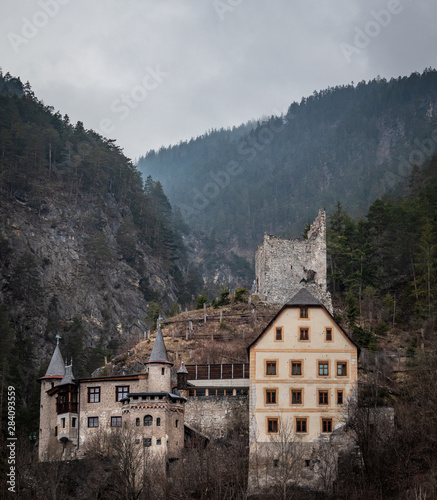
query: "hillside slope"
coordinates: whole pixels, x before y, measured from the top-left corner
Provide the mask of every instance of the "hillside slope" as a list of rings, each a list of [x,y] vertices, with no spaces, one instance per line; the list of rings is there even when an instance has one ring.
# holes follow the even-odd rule
[[[149,152],[139,160],[138,168],[145,175],[150,174],[162,183],[172,204],[179,206],[189,226],[205,237],[229,240],[241,256],[246,248],[252,252],[261,241],[264,232],[292,237],[301,233],[306,222],[313,219],[320,207],[325,207],[330,214],[338,200],[352,216],[363,215],[375,198],[396,188],[397,184],[407,178],[414,164],[422,165],[436,150],[435,130],[437,123],[437,71],[427,70],[422,73],[387,81],[379,78],[372,81],[326,89],[291,105],[285,115],[258,122],[258,126],[241,134],[242,129],[213,131],[191,141]]]
[[[26,369],[14,375],[20,386],[26,370],[36,370],[48,360],[53,348],[55,334],[59,333],[64,340],[64,355],[75,359],[76,375],[87,374],[102,363],[105,355],[111,356],[122,345],[154,323],[158,309],[168,310],[185,291],[184,277],[179,267],[184,261],[185,248],[176,227],[176,219],[160,184],[149,178],[144,184],[138,171],[113,142],[85,129],[80,122],[73,126],[67,117],[38,101],[28,84],[23,85],[18,78],[0,74],[0,317],[1,343],[0,362],[11,364],[5,370],[7,375],[17,359],[22,359]],[[20,352],[18,338],[26,344],[26,357]]]

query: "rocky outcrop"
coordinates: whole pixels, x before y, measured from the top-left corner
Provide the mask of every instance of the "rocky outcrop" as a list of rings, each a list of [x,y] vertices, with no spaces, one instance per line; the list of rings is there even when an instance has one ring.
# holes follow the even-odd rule
[[[100,348],[101,354],[108,345],[122,345],[132,338],[138,339],[145,332],[149,298],[147,293],[157,297],[164,307],[170,307],[176,300],[176,290],[171,278],[156,255],[148,247],[137,240],[134,246],[135,259],[129,262],[124,259],[117,245],[117,230],[129,214],[127,207],[119,206],[109,194],[104,199],[88,194],[72,197],[61,192],[54,193],[36,206],[13,198],[0,201],[1,260],[0,265],[0,301],[7,310],[15,328],[31,336],[34,341],[36,360],[45,360],[52,351],[54,335],[68,330],[75,321],[83,331],[83,348]]]

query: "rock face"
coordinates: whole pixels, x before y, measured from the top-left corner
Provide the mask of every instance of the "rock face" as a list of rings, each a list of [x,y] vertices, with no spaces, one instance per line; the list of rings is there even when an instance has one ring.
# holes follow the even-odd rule
[[[255,256],[255,271],[256,275],[255,292],[263,300],[269,303],[280,305],[287,303],[301,288],[307,288],[316,298],[320,300],[332,314],[333,309],[330,295],[327,290],[326,239],[326,218],[324,210],[319,210],[318,215],[308,232],[307,239],[283,239],[265,234],[263,244],[257,248]]]
[[[103,362],[103,353],[108,345],[122,345],[132,338],[137,340],[147,329],[146,320],[148,304],[147,292],[159,296],[164,307],[170,307],[176,300],[176,290],[171,278],[156,255],[145,245],[141,245],[137,240],[134,244],[135,262],[129,262],[123,258],[117,244],[117,230],[129,214],[128,208],[116,204],[112,196],[97,199],[91,195],[80,195],[72,200],[64,193],[55,194],[36,209],[13,198],[0,201],[0,302],[7,310],[15,328],[31,336],[35,347],[34,355],[37,362],[47,360],[56,332],[63,336],[71,329],[73,323],[80,326],[84,352],[100,348],[100,358],[95,363]],[[73,353],[63,352],[69,356]]]

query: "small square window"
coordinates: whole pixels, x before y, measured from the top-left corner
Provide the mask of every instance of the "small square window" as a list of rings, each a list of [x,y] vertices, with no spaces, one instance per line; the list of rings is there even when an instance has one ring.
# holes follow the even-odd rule
[[[307,418],[303,418],[297,417],[296,420],[296,433],[308,433]]]
[[[318,376],[329,376],[329,362],[322,361],[324,362],[318,362]]]
[[[300,405],[303,403],[302,390],[300,389],[293,389],[291,392],[291,404],[294,405]]]
[[[266,361],[266,375],[271,376],[277,375],[277,362],[275,361]]]
[[[279,418],[267,418],[267,433],[270,434],[277,434],[279,431]]]
[[[161,438],[157,438],[156,443],[157,445],[161,445]]]
[[[329,404],[329,392],[326,390],[319,390],[318,393],[318,404],[321,405],[325,405],[325,406]]]
[[[88,403],[99,403],[100,401],[100,387],[89,387],[88,390]]]
[[[332,328],[325,328],[325,341],[327,342],[331,342],[333,339]]]
[[[291,366],[291,375],[294,376],[300,376],[303,374],[302,371],[302,362],[300,361],[292,361]]]
[[[300,307],[300,311],[299,315],[300,319],[308,319],[309,317],[309,312],[308,307]]]
[[[282,341],[283,339],[283,327],[276,327],[275,332],[275,341]]]
[[[300,328],[299,339],[301,341],[309,341],[309,328],[307,327],[302,327]]]
[[[337,405],[343,405],[344,403],[344,391],[342,390],[337,390]]]
[[[114,416],[116,417],[111,417],[111,427],[121,427],[122,425],[122,417],[120,416]]]
[[[150,438],[143,438],[143,446],[146,447],[151,447],[152,443],[152,439]]]
[[[116,401],[120,401],[125,398],[126,398],[128,393],[129,393],[129,386],[117,386],[116,389]]]
[[[277,404],[277,390],[275,389],[266,389],[265,394],[265,404]]]
[[[337,376],[341,376],[343,377],[347,376],[347,362],[337,362]]]
[[[98,417],[88,417],[88,427],[90,428],[94,427],[99,427],[99,421]]]
[[[330,418],[323,418],[322,421],[322,432],[325,433],[331,433],[332,431],[332,419]]]

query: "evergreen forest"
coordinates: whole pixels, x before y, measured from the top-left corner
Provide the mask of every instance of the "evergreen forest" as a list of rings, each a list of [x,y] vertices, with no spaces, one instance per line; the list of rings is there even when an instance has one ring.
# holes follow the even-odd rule
[[[323,205],[327,209],[328,285],[333,298],[335,318],[361,349],[360,402],[363,408],[394,407],[395,421],[389,435],[383,420],[364,425],[354,419],[364,466],[339,482],[337,493],[325,496],[316,492],[314,498],[430,498],[437,493],[437,397],[435,386],[437,359],[437,70],[428,70],[388,81],[380,79],[326,89],[289,106],[288,112],[227,130],[210,130],[204,136],[144,155],[136,167],[118,145],[39,101],[29,84],[0,71],[0,412],[3,425],[6,420],[6,386],[14,386],[17,394],[17,424],[22,434],[20,456],[27,465],[19,480],[31,485],[22,498],[30,498],[32,488],[50,487],[53,498],[69,498],[66,492],[87,487],[79,483],[84,465],[48,465],[37,470],[33,483],[27,476],[34,456],[39,414],[39,378],[45,373],[58,333],[63,339],[63,353],[74,360],[75,376],[87,376],[116,356],[125,364],[127,351],[155,327],[159,315],[168,318],[191,308],[247,308],[252,315],[258,305],[249,301],[248,288],[254,277],[253,254],[265,231],[283,237],[305,236],[305,226]],[[235,498],[245,498],[247,471],[247,422],[236,422],[228,437],[206,449],[190,450],[189,468],[180,471],[177,482],[188,498],[219,498],[226,486]],[[121,483],[122,472],[115,470],[115,455],[92,457],[100,474],[89,489],[96,499],[108,496]],[[136,498],[165,494],[151,475]],[[3,435],[0,474],[7,470]],[[220,322],[220,329],[236,333],[237,329]],[[223,346],[210,342],[218,357]],[[195,343],[186,344],[187,353],[196,348]],[[416,496],[423,478],[423,496]],[[300,492],[295,492],[295,498],[311,498]],[[393,361],[400,360],[395,374]]]

